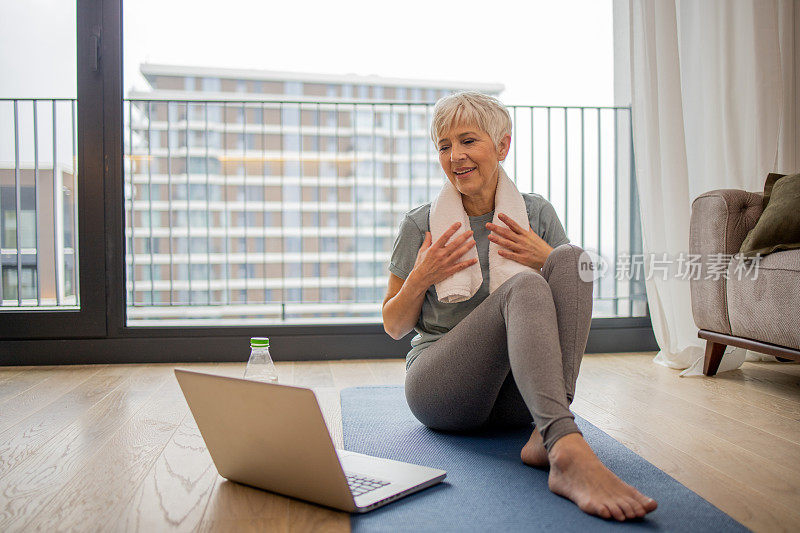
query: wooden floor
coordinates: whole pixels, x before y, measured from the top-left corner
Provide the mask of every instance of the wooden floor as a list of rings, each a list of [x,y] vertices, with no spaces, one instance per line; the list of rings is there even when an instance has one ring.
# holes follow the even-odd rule
[[[191,530],[348,531],[349,515],[223,481],[216,472],[171,371],[175,365],[109,365],[105,366],[0,368],[0,531],[59,530],[125,530],[148,531]],[[756,532],[800,530],[800,364],[747,363],[740,369],[712,378],[679,378],[676,371],[652,364],[652,354],[586,355],[582,367],[573,410]],[[405,362],[396,360],[278,363],[281,382],[314,387],[337,446],[343,445],[338,391],[348,386],[403,383]],[[178,365],[240,376],[243,364]]]

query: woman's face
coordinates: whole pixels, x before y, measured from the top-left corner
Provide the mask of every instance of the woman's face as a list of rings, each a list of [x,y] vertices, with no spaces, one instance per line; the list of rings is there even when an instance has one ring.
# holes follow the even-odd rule
[[[498,163],[504,159],[507,154],[510,142],[510,136],[506,135],[496,147],[489,135],[475,126],[469,125],[455,126],[438,140],[439,157],[440,163],[448,178],[460,193],[467,196],[483,196],[489,191],[494,194],[496,187],[498,175]]]

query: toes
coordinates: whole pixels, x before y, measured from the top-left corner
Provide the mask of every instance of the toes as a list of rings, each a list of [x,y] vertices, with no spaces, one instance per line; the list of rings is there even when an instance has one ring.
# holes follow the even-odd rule
[[[640,505],[644,508],[646,512],[650,512],[654,511],[657,507],[657,502],[653,499],[645,496],[637,492],[636,499]]]
[[[606,506],[610,511],[612,516],[619,521],[624,521],[626,517],[625,518],[625,514],[616,502],[606,504]]]
[[[631,490],[630,496],[640,504],[644,508],[646,512],[651,512],[657,508],[657,502],[653,499],[643,495],[637,490],[631,487],[632,491]]]
[[[638,501],[634,499],[634,500],[629,501],[635,513],[637,518],[643,518],[647,512],[642,504]]]
[[[636,517],[636,514],[631,504],[631,500],[627,499],[621,499],[617,501],[617,504],[623,512],[626,519],[632,519]]]
[[[606,519],[610,519],[612,516],[610,511],[606,506],[602,505],[596,505],[594,514],[601,517],[602,518]]]

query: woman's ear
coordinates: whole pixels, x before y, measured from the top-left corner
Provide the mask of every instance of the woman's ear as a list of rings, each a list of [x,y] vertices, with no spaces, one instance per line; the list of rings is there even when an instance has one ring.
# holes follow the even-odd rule
[[[500,141],[497,146],[498,152],[498,156],[500,162],[504,161],[507,156],[510,149],[511,137],[509,134],[506,134]]]

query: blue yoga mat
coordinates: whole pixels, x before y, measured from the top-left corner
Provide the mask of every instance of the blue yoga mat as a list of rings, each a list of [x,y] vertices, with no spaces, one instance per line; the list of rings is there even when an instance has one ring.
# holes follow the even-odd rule
[[[407,406],[402,386],[386,387],[360,387],[344,389],[341,393],[344,445],[347,450],[439,468],[449,472],[444,482],[365,514],[351,516],[352,531],[579,531],[583,533],[615,529],[701,532],[706,531],[748,531],[745,527],[590,423],[578,417],[576,421],[588,442],[602,461],[622,479],[658,501],[659,507],[642,520],[620,523],[587,515],[571,502],[550,492],[547,486],[547,472],[526,466],[520,460],[520,450],[530,436],[531,429],[482,431],[465,434],[444,433],[428,429],[415,419]]]

